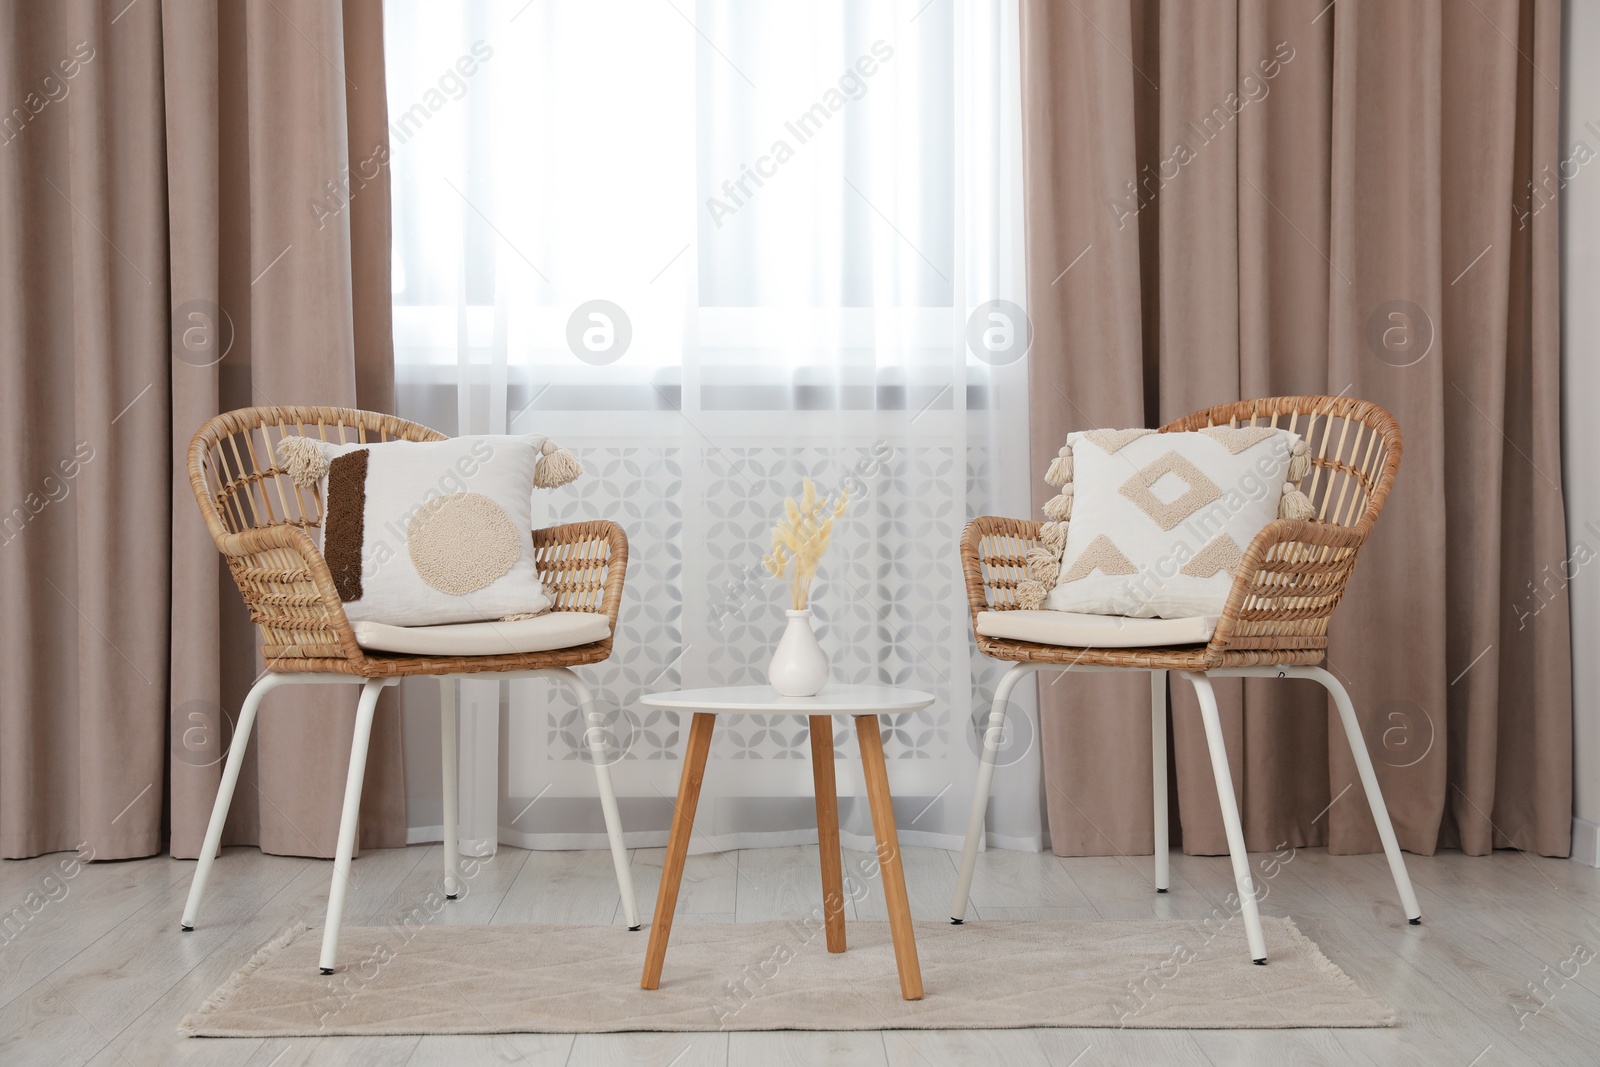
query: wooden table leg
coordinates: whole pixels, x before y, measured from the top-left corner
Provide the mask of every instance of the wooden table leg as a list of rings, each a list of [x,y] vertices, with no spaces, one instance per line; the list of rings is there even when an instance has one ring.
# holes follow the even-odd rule
[[[901,858],[884,757],[879,721],[877,715],[862,715],[855,718],[864,776],[876,839],[881,875],[903,996],[907,1000],[920,1000],[924,994]]]
[[[693,823],[715,720],[712,714],[696,713],[693,717],[685,759],[647,950],[641,985],[645,990],[658,989],[693,827]]]
[[[812,759],[827,947],[829,952],[842,953],[846,949],[841,852],[839,834],[832,726],[832,716],[808,716]]]

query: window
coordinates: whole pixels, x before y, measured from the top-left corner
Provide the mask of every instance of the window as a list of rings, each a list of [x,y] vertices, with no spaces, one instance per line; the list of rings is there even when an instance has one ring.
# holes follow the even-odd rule
[[[1026,506],[1029,472],[991,469],[996,449],[1026,457],[1025,342],[998,353],[968,343],[968,322],[987,301],[1023,302],[1015,2],[736,2],[732,0],[449,4],[388,0],[387,20],[394,216],[395,339],[400,413],[449,432],[547,432],[584,459],[588,476],[547,499],[549,518],[610,517],[628,528],[634,555],[614,659],[597,670],[626,756],[618,788],[658,807],[675,791],[677,720],[641,712],[637,696],[651,688],[760,682],[782,619],[779,589],[758,575],[773,510],[809,476],[828,492],[850,485],[856,498],[818,585],[819,630],[839,681],[888,681],[938,692],[938,704],[895,728],[889,753],[925,762],[924,792],[943,797],[911,833],[958,841],[961,804],[941,789],[970,770],[968,715],[989,685],[971,651],[955,542],[968,513]],[[566,760],[580,761],[582,725],[538,683],[509,683],[510,718],[504,743],[516,751],[499,836],[526,844],[565,832],[552,804],[506,824]],[[791,826],[788,798],[810,796],[795,725],[778,723],[721,733],[717,752],[751,759],[748,773],[715,776],[726,797],[774,796],[774,806],[727,817],[729,841],[815,832],[802,807]],[[1017,837],[1039,844],[1037,803]],[[978,311],[978,337],[995,335],[988,311]],[[1018,774],[1007,788],[1036,789],[1037,778]],[[1025,339],[1026,322],[1000,325]]]

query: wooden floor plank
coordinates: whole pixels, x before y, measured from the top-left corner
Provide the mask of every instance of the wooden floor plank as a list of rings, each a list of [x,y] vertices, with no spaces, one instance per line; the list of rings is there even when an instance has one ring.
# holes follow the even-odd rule
[[[611,924],[620,912],[620,895],[610,852],[605,850],[583,851],[530,851],[491,920],[494,925],[545,923]]]
[[[912,916],[917,921],[947,922],[957,872],[945,850],[903,845],[901,852]],[[855,896],[855,914],[859,921],[887,922],[887,910],[875,853],[845,849],[844,867],[848,899],[852,877],[858,887]]]
[[[1348,1060],[1348,1054],[1338,1043],[1329,1029],[1298,1029],[1294,1030],[1221,1030],[1193,1031],[1191,1036],[1206,1058],[1215,1065],[1271,1064],[1275,1067],[1322,1067],[1329,1064],[1342,1064]]]
[[[819,922],[823,919],[819,853],[816,844],[768,849],[741,850],[733,856],[738,872],[735,916],[738,923],[814,918]],[[851,888],[851,879],[861,880],[865,874],[850,863],[845,863],[846,891],[844,903],[847,944],[849,925],[859,918]]]
[[[44,977],[153,900],[179,897],[172,913],[173,929],[182,910],[181,894],[187,891],[187,873],[193,866],[164,858],[83,865],[76,877],[64,884],[65,892],[58,899],[40,908],[0,949],[0,1008],[35,985]]]
[[[96,1027],[110,1035],[120,1034],[201,961],[236,940],[234,935],[311,863],[305,860],[265,856],[252,852],[252,856],[238,856],[241,862],[229,865],[238,876],[214,881],[208,889],[202,924],[190,933],[180,930],[177,920],[186,886],[174,887],[174,893],[157,897],[51,973],[50,982],[81,1009]],[[318,864],[326,875],[332,864]]]
[[[887,1061],[881,1034],[875,1031],[836,1032],[810,1031],[749,1032],[729,1033],[728,1062],[735,1065],[761,1064],[765,1067],[815,1067],[821,1063],[831,1067],[886,1067]]]
[[[449,902],[445,897],[442,846],[429,846],[421,859],[395,889],[376,913],[380,921],[395,922],[402,916],[426,912],[429,921],[452,925],[486,925],[493,919],[526,863],[530,853],[526,850],[502,847],[490,857],[462,857],[457,899]]]
[[[305,1061],[301,1050],[318,1048],[322,1039],[213,1041],[179,1038],[175,1027],[266,943],[297,924],[316,926],[323,921],[332,861],[264,856],[252,849],[228,850],[223,858],[259,862],[292,875],[264,901],[252,899],[241,863],[217,864],[197,930],[187,933],[176,930],[176,917],[169,923],[129,923],[124,929],[140,936],[147,949],[158,958],[174,945],[191,965],[151,1005],[119,1032],[99,1061],[108,1064],[241,1064],[247,1067],[267,1063],[282,1054],[276,1066]],[[381,900],[390,895],[424,850],[371,850],[355,861],[351,873],[361,892],[352,892],[349,900]],[[101,979],[95,966],[98,944],[63,971],[82,970],[88,989]],[[159,908],[175,917],[182,908],[182,894],[172,900],[159,902]],[[117,973],[144,974],[142,968],[119,963]],[[386,1044],[373,1054],[388,1063],[391,1046]],[[113,937],[108,947],[126,949]],[[347,1055],[330,1049],[330,1057]],[[140,942],[130,937],[129,946]]]
[[[620,1033],[577,1036],[572,1047],[568,1067],[639,1067],[643,1065],[662,1065],[666,1067],[728,1067],[728,1034],[714,1033]]]
[[[1169,893],[1157,893],[1149,872],[1123,857],[1088,857],[1058,860],[1092,906],[1098,917],[1106,919],[1202,919],[1213,911],[1214,905],[1184,879],[1173,874],[1169,880]]]
[[[512,1034],[502,1035],[426,1036],[420,1039],[406,1067],[462,1067],[466,1065],[489,1064],[523,1065],[527,1067],[561,1067],[568,1063],[574,1041],[573,1035]]]
[[[1084,1029],[1037,1030],[1040,1043],[1051,1067],[1147,1067],[1158,1064],[1164,1067],[1213,1067],[1187,1031],[1162,1030]]]
[[[1026,853],[994,849],[979,854],[971,888],[971,902],[978,907],[1030,907],[1044,905],[1059,907],[1094,907],[1089,899],[1072,878],[1069,866],[1047,853]]]
[[[882,1033],[888,1067],[924,1067],[947,1064],[987,1064],[1002,1065],[1043,1064],[1048,1062],[1038,1031],[1014,1029],[1010,1030],[889,1030]]]
[[[675,916],[687,922],[712,921],[731,921],[735,914],[739,879],[739,857],[737,852],[692,854],[687,857]],[[632,869],[637,897],[646,917],[652,915],[658,891],[666,849],[662,847],[635,849],[632,859]],[[617,922],[626,921],[619,913]]]

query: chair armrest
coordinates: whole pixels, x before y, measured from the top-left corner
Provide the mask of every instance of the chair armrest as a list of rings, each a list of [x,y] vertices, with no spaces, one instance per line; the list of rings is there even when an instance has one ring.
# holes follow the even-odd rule
[[[1211,651],[1326,649],[1328,622],[1345,591],[1369,526],[1348,527],[1311,520],[1274,520],[1255,537],[1243,555],[1222,614],[1209,647]]]
[[[306,658],[361,660],[362,655],[326,562],[304,530],[294,525],[279,525],[220,535],[216,540],[242,595],[253,622],[260,628],[269,669],[276,660]]]
[[[970,521],[964,529],[960,545],[960,553],[971,613],[975,624],[979,612],[1017,609],[1016,585],[1028,577],[1026,569],[1028,551],[1039,544],[1040,522],[992,516],[981,516]]]
[[[533,531],[535,562],[541,584],[554,601],[553,610],[599,612],[607,615],[614,635],[628,562],[628,542],[624,530],[616,523],[601,519],[548,527]]]

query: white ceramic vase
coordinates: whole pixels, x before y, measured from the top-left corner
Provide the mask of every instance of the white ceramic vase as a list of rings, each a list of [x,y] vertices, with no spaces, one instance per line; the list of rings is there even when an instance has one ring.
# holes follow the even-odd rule
[[[787,626],[778,644],[769,667],[769,682],[781,696],[808,697],[817,694],[829,680],[828,662],[811,625],[812,613],[809,609],[801,610],[786,610]]]

